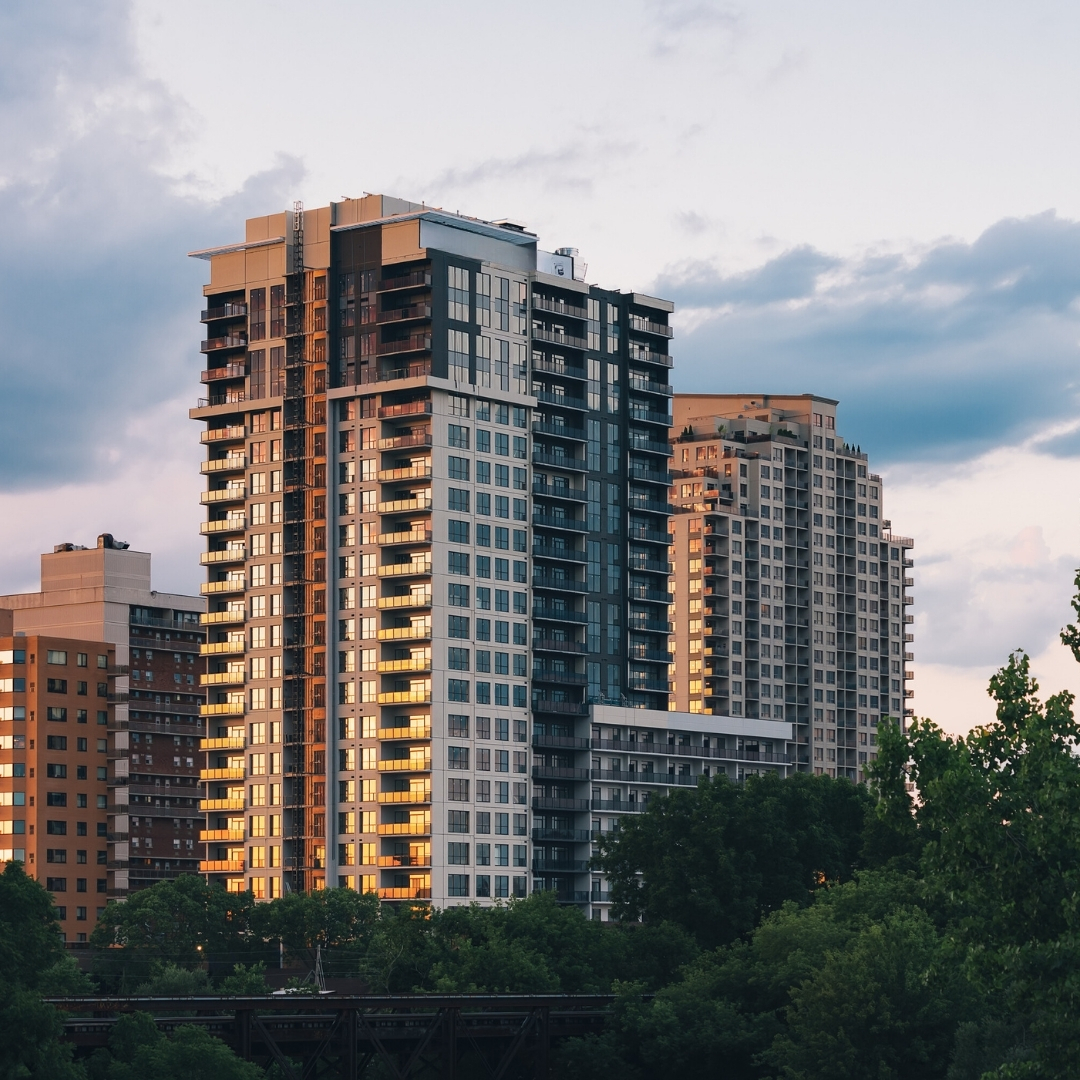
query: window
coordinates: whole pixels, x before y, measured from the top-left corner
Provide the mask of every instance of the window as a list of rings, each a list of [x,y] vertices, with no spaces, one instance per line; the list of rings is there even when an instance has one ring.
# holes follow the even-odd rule
[[[462,842],[448,842],[448,863],[452,865],[469,865],[470,861],[469,856],[469,844]]]
[[[450,583],[448,586],[448,605],[453,606],[468,607],[470,603],[469,596],[470,587],[467,585]],[[467,627],[468,620],[465,618],[465,636],[467,636],[468,626]]]
[[[452,745],[447,747],[448,753],[448,768],[454,770],[467,770],[469,767],[469,747],[455,746]]]
[[[448,282],[448,318],[463,322],[469,321],[469,271],[464,268],[453,266],[447,266]]]
[[[470,650],[458,647],[449,647],[448,652],[448,665],[450,670],[466,671],[470,670]]]
[[[466,617],[450,615],[448,618],[448,636],[451,638],[457,638],[468,639],[470,635],[469,618]]]
[[[468,738],[469,719],[467,715],[455,714],[448,714],[448,733],[450,737]]]
[[[496,580],[509,581],[509,560],[501,558],[495,558],[495,576]]]
[[[48,650],[46,655],[48,664],[55,665],[62,665],[66,666],[68,661],[67,652],[62,650]]]
[[[504,487],[509,487],[510,479],[509,466],[496,464],[494,471],[494,482],[495,486]]]
[[[477,524],[476,529],[476,543],[478,546],[491,547],[491,526],[484,524]]]
[[[494,844],[495,858],[494,866],[509,866],[509,844]]]
[[[451,519],[449,522],[449,532],[448,538],[451,543],[467,545],[469,542],[469,522],[465,521]]]
[[[458,702],[463,702],[467,703],[469,700],[469,684],[468,680],[449,679],[447,683],[447,688],[448,700]]]
[[[456,512],[469,513],[469,491],[465,489],[448,488],[448,509],[452,512]],[[480,512],[479,507],[479,499],[478,502],[478,512]]]
[[[46,804],[49,806],[63,807],[67,805],[67,792],[49,792],[46,796]]]
[[[454,897],[469,897],[469,875],[450,874],[447,878],[448,886],[448,895]]]
[[[470,477],[469,459],[454,456],[448,458],[449,479],[468,482]]]
[[[447,815],[448,825],[448,831],[452,833],[469,833],[469,811],[449,810]]]
[[[448,572],[452,574],[468,576],[470,572],[469,565],[469,554],[464,552],[450,551],[448,554]]]

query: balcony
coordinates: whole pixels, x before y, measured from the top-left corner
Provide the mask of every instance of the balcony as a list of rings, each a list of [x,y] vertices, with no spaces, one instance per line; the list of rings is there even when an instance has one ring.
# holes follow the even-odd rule
[[[416,626],[381,629],[377,631],[377,641],[419,641],[430,640],[432,634],[430,625],[418,625]]]
[[[203,595],[217,595],[242,593],[246,587],[243,579],[236,580],[230,580],[207,582],[200,584],[200,593]]]
[[[200,781],[243,780],[246,775],[244,767],[233,767],[231,768],[218,768],[204,769],[200,770],[199,777]]]
[[[404,740],[431,739],[431,728],[429,723],[423,725],[411,725],[407,727],[398,727],[380,728],[378,734],[380,739],[397,741]]]
[[[246,463],[244,454],[233,455],[231,454],[224,457],[205,460],[200,463],[200,472],[204,474],[222,471],[244,470]]]
[[[429,576],[432,572],[432,564],[430,558],[422,560],[415,560],[408,562],[384,564],[377,567],[377,576],[382,577]]]
[[[534,448],[532,455],[532,461],[534,465],[539,465],[572,471],[585,472],[588,468],[585,459],[563,454],[553,454]]]
[[[247,334],[230,334],[203,340],[200,346],[200,352],[204,354],[217,351],[238,348],[246,348],[248,343]]]
[[[242,858],[238,860],[203,860],[199,862],[199,871],[202,873],[243,873],[245,866],[245,862]]]
[[[553,767],[534,765],[531,774],[533,779],[562,779],[585,780],[590,779],[590,770],[585,768]]]
[[[381,887],[376,890],[379,900],[399,900],[422,899],[431,899],[431,889],[429,885],[424,887],[409,887],[405,888],[387,887]]]
[[[567,622],[578,624],[584,624],[588,621],[586,612],[580,612],[559,607],[552,607],[536,604],[533,608],[533,618],[544,621]]]
[[[432,507],[432,497],[430,491],[426,491],[407,498],[378,502],[377,512],[381,514],[414,513],[430,511]]]
[[[665,442],[659,442],[643,439],[638,439],[631,441],[628,449],[633,452],[661,454],[666,457],[671,457],[671,448],[669,444]]]
[[[379,439],[377,443],[377,449],[382,450],[401,449],[428,446],[432,446],[432,436],[428,433],[412,433],[407,435],[400,435]]]
[[[431,670],[432,663],[430,657],[416,657],[405,659],[378,661],[377,671],[381,673],[410,672],[426,672]]]
[[[432,863],[430,854],[419,856],[403,855],[377,856],[376,865],[380,867],[430,867]]]
[[[582,442],[586,442],[586,433],[584,428],[580,427],[546,421],[533,421],[532,430],[534,434],[546,435],[574,440]]]
[[[359,381],[361,385],[422,378],[432,375],[430,361],[425,360],[420,362],[381,369],[371,366],[361,367],[359,374]]]
[[[378,356],[399,354],[422,351],[431,351],[431,334],[414,334],[401,339],[385,342],[379,342],[376,347],[376,352]]]
[[[202,371],[200,381],[206,383],[227,379],[245,378],[245,366],[242,362],[237,364],[229,364]]]
[[[431,272],[422,270],[384,278],[378,283],[378,292],[384,292],[393,291],[406,288],[431,287]]]
[[[378,534],[376,542],[379,546],[398,545],[424,543],[430,543],[432,539],[432,534],[430,530],[416,530],[412,531]]]
[[[537,713],[547,713],[561,715],[583,716],[588,715],[589,707],[587,703],[581,703],[549,700],[540,698],[534,698],[532,704],[532,712]]]
[[[582,488],[576,488],[567,484],[553,485],[546,484],[538,480],[534,480],[532,487],[533,494],[538,496],[578,502],[583,503],[587,501],[587,492]]]
[[[225,564],[243,562],[246,557],[244,548],[240,546],[226,548],[222,550],[205,552],[200,555],[200,561],[202,565]]]
[[[534,396],[541,402],[563,408],[568,408],[583,411],[587,409],[586,402],[584,398],[551,392],[534,386]]]
[[[534,796],[532,800],[532,809],[537,810],[564,810],[581,811],[590,809],[590,803],[588,799],[557,798]]]
[[[387,309],[377,312],[376,323],[382,324],[431,318],[432,310],[430,304],[417,304],[407,306]]]
[[[377,703],[381,705],[392,704],[430,704],[432,693],[430,689],[420,690],[381,692],[377,694]]]
[[[221,533],[242,532],[246,526],[245,518],[241,515],[200,523],[200,534],[205,535],[213,535]]]
[[[245,651],[245,646],[243,641],[228,641],[224,642],[204,643],[200,645],[199,651],[201,656],[218,655],[243,655]]]
[[[386,759],[377,761],[377,770],[381,772],[424,772],[431,771],[431,758],[429,756],[421,758]]]
[[[427,465],[402,468],[379,470],[377,479],[381,482],[389,482],[422,479],[432,479],[432,467],[429,461]]]
[[[238,685],[243,685],[245,678],[244,671],[241,670],[233,672],[225,672],[205,673],[200,675],[200,685],[205,686]]]
[[[384,836],[428,836],[431,832],[430,820],[423,822],[415,822],[378,824],[376,828],[377,835]]]
[[[628,378],[628,385],[633,390],[651,393],[671,398],[673,392],[672,386],[668,383],[656,382],[631,372]]]
[[[583,381],[587,380],[587,374],[584,368],[569,365],[562,357],[542,357],[533,360],[532,370],[536,373],[545,373],[577,379]]]
[[[658,323],[650,320],[644,316],[636,314],[631,314],[629,320],[629,328],[631,332],[646,333],[668,339],[673,338],[673,329],[666,324]]]
[[[381,804],[423,804],[431,802],[431,793],[429,789],[414,791],[400,791],[376,792],[376,801]]]
[[[220,842],[221,843],[243,843],[245,839],[245,834],[243,829],[238,830],[222,829],[205,829],[200,831],[199,836],[199,841],[206,843]]]
[[[242,750],[246,747],[246,739],[242,736],[228,736],[226,737],[205,737],[200,739],[199,749],[203,751]]]
[[[201,613],[199,619],[201,625],[219,625],[242,624],[245,617],[243,609],[237,609],[235,610]]]
[[[585,673],[574,672],[540,666],[534,666],[532,676],[533,682],[547,682],[559,685],[584,686],[588,685],[588,679]]]
[[[559,315],[564,315],[583,320],[587,319],[587,308],[579,307],[565,300],[552,298],[535,293],[532,297],[532,306],[534,310],[539,310]]]
[[[378,410],[378,417],[382,419],[404,416],[425,415],[432,413],[432,404],[430,400],[422,400],[402,403],[394,405],[381,406]]]
[[[199,801],[198,809],[203,812],[241,811],[245,809],[245,800],[242,796],[233,798],[203,799]]]
[[[203,704],[199,706],[199,715],[208,717],[211,716],[243,716],[245,709],[244,702],[230,702],[207,704]]]
[[[200,441],[205,444],[214,442],[223,441],[239,440],[245,438],[245,429],[241,426],[237,425],[205,430],[200,434]]]
[[[636,406],[631,401],[629,414],[629,418],[634,421],[658,424],[670,428],[672,421],[672,417],[666,412],[657,412]]]
[[[591,863],[587,860],[556,860],[550,861],[534,858],[531,865],[533,872],[556,873],[582,873],[589,870]]]
[[[242,501],[246,498],[243,484],[223,488],[204,491],[200,493],[200,503],[204,505],[222,502],[229,502]]]
[[[534,733],[532,737],[532,747],[537,748],[590,749],[590,739],[565,736],[539,735]]]
[[[243,302],[235,302],[205,309],[201,313],[201,321],[206,322],[221,319],[246,316],[248,311],[247,304]]]
[[[534,557],[579,563],[586,563],[586,553],[566,546],[547,545],[536,542],[533,547],[532,553]]]
[[[567,591],[585,593],[590,591],[588,584],[583,580],[577,580],[567,577],[552,576],[540,574],[534,574],[532,581],[533,587],[546,590]]]
[[[539,327],[533,326],[531,334],[532,340],[544,342],[577,349],[584,350],[588,347],[587,339],[570,334],[557,332],[547,327]]]
[[[432,596],[430,592],[419,593],[401,596],[383,597],[377,598],[377,609],[408,609],[427,608],[432,606]]]
[[[636,513],[645,513],[661,514],[667,517],[673,513],[673,509],[667,502],[645,499],[631,495],[628,501],[628,511]]]
[[[534,510],[533,517],[534,526],[558,529],[567,531],[584,532],[589,531],[585,520],[563,515],[550,514]]]
[[[588,646],[583,642],[571,641],[559,639],[541,638],[533,638],[532,648],[534,652],[540,651],[549,652],[585,654],[589,651]]]

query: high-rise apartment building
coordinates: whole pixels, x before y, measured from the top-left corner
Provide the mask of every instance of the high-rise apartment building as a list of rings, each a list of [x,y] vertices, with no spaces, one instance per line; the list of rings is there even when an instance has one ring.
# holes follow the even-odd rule
[[[110,721],[115,707],[111,685],[117,675],[114,647],[100,642],[37,634],[13,635],[11,611],[0,609],[0,862],[15,860],[52,893],[64,939],[75,945],[86,942],[98,916],[103,912],[108,892],[108,774]]]
[[[13,609],[15,632],[106,642],[115,647],[117,675],[111,690],[115,705],[108,728],[108,897],[120,898],[163,879],[199,870],[202,818],[199,806],[199,741],[202,735],[205,661],[199,654],[206,633],[199,620],[206,604],[202,598],[154,591],[151,587],[151,556],[101,534],[94,549],[66,543],[41,556],[41,591],[0,597],[0,608]],[[99,730],[94,743],[107,733]]]
[[[191,415],[205,423],[209,654],[212,664],[205,797],[208,872],[259,897],[342,884],[394,899],[426,898],[444,904],[552,889],[567,900],[587,899],[591,809],[589,746],[590,701],[652,711],[668,709],[668,546],[669,302],[587,285],[575,250],[539,251],[536,236],[513,222],[484,222],[380,195],[248,220],[244,242],[194,253],[210,262],[204,320],[207,394]]]
[[[863,780],[863,765],[875,756],[876,731],[882,716],[911,716],[910,663],[911,539],[893,534],[884,510],[882,477],[871,472],[866,455],[837,436],[836,401],[813,396],[678,395],[674,397],[672,499],[678,509],[672,520],[674,658],[672,674],[676,708],[690,712],[784,722],[780,731],[794,725],[799,768],[855,781]]]

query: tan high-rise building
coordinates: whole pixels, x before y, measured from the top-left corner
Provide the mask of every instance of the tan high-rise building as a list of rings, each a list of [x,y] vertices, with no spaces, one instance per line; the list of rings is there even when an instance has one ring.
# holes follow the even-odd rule
[[[589,716],[592,703],[668,709],[667,548],[670,301],[587,284],[575,249],[545,252],[520,224],[485,221],[376,195],[248,221],[243,242],[193,253],[210,261],[204,313],[207,394],[191,415],[203,422],[208,588],[212,694],[207,749],[208,872],[259,897],[338,885],[377,891],[384,899],[485,903],[546,888],[568,903],[589,902]]]
[[[202,825],[198,781],[203,721],[199,713],[206,694],[201,682],[206,660],[199,654],[206,632],[199,622],[206,602],[200,597],[158,592],[151,588],[151,557],[103,533],[91,549],[65,542],[41,557],[41,591],[0,597],[0,608],[13,609],[14,632],[107,642],[115,647],[117,673],[112,691],[115,703],[108,731],[99,730],[94,742],[107,735],[109,742],[108,897],[121,898],[156,881],[199,870]]]
[[[910,595],[911,539],[894,534],[885,513],[882,477],[871,471],[866,455],[837,435],[837,401],[814,396],[677,394],[673,408],[672,535],[674,656],[672,675],[675,708],[682,711],[777,721],[781,734],[794,724],[800,768],[861,781],[865,763],[875,756],[876,730],[883,716],[910,716]]]
[[[108,898],[108,789],[109,737],[114,709],[115,651],[112,645],[72,638],[41,635],[13,635],[12,612],[0,609],[0,863],[15,859],[53,895],[65,941],[76,944],[85,943]]]

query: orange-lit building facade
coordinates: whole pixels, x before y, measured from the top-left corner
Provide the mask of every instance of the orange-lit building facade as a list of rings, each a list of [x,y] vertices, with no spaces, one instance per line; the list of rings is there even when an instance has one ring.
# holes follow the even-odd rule
[[[859,782],[875,753],[877,729],[883,716],[903,718],[911,714],[911,577],[911,539],[894,534],[884,509],[882,477],[871,472],[866,455],[837,435],[837,401],[814,396],[676,395],[673,402],[671,500],[676,510],[671,523],[673,658],[671,669],[674,708],[687,712],[771,720],[781,732],[794,725],[798,768]]]
[[[108,857],[109,727],[114,708],[115,650],[111,645],[57,637],[11,635],[11,612],[0,612],[0,861],[15,860],[52,893],[66,942],[77,945],[86,941],[108,898]]]

